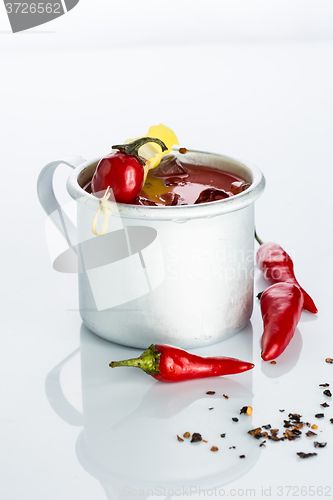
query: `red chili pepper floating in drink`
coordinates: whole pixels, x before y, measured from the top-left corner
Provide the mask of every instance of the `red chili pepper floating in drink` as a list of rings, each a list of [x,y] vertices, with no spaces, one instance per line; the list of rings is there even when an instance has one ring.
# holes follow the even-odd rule
[[[271,286],[259,295],[260,300],[260,304],[264,327],[261,344],[262,344],[262,351],[261,356],[263,360],[268,361],[280,356],[292,339],[301,315],[304,299],[301,291],[299,287],[290,283],[278,283]]]
[[[177,382],[194,379],[236,374],[252,369],[254,364],[233,358],[223,357],[204,357],[189,353],[182,349],[173,346],[162,344],[153,344],[138,358],[121,361],[113,361],[108,365],[113,368],[120,366],[130,366],[140,368],[159,381],[168,382]]]
[[[260,239],[255,232],[255,237],[260,245],[260,247],[257,252],[256,259],[258,268],[262,271],[267,281],[271,284],[283,282],[291,283],[299,287],[304,297],[304,303],[303,308],[313,313],[317,313],[318,310],[312,299],[299,284],[294,274],[294,265],[292,259],[284,250],[281,246],[275,243],[268,242],[264,243]]]
[[[146,161],[137,154],[139,149],[143,144],[154,142],[160,145],[162,151],[166,151],[168,148],[160,139],[148,137],[142,137],[128,144],[112,146],[112,149],[118,149],[119,151],[111,153],[100,160],[97,167],[91,182],[91,188],[93,193],[99,193],[104,194],[105,190],[109,187],[113,192],[115,200],[120,203],[133,203],[141,191],[143,184],[145,175],[144,168]]]

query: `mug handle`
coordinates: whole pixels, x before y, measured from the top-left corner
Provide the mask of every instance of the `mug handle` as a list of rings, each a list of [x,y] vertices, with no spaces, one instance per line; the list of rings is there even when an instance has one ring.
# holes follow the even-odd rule
[[[51,162],[44,167],[40,173],[37,182],[37,191],[40,203],[48,216],[49,216],[57,228],[65,238],[69,246],[75,251],[76,232],[76,228],[63,210],[56,198],[53,188],[53,176],[56,169],[60,164],[65,164],[73,169],[86,161],[86,160],[79,156],[71,156],[63,159]]]

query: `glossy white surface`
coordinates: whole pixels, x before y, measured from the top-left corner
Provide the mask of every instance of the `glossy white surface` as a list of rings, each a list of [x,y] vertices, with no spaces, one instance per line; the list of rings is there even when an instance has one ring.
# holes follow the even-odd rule
[[[78,51],[29,51],[29,36],[24,48],[1,54],[2,90],[0,97],[2,150],[2,290],[1,407],[0,496],[6,500],[17,499],[105,500],[135,489],[158,488],[153,496],[175,496],[190,486],[203,488],[224,487],[225,495],[246,497],[246,489],[255,489],[256,497],[267,496],[278,498],[295,495],[303,485],[307,496],[313,496],[310,486],[331,488],[323,491],[333,496],[331,469],[333,454],[333,404],[322,393],[319,383],[333,383],[333,365],[325,364],[325,357],[333,357],[332,324],[332,174],[333,78],[332,71],[333,43],[262,45],[225,45],[132,50]],[[49,258],[44,230],[45,216],[37,200],[36,180],[42,166],[61,155],[78,154],[88,159],[105,153],[113,143],[145,132],[150,125],[161,121],[173,127],[183,145],[247,159],[257,165],[265,174],[268,187],[256,205],[256,226],[262,239],[277,241],[293,256],[299,281],[314,298],[320,312],[317,317],[304,312],[292,343],[275,365],[261,363],[259,344],[262,326],[257,302],[247,329],[228,341],[194,351],[203,354],[215,353],[253,360],[257,367],[249,374],[166,386],[133,369],[110,370],[108,362],[141,352],[106,342],[83,328],[79,317],[76,276],[54,272]],[[329,442],[325,449],[314,450],[312,439],[305,436],[294,442],[268,442],[266,448],[258,448],[259,442],[247,435],[247,430],[266,423],[281,429],[284,417],[290,412],[300,413],[306,421],[319,424],[317,440]],[[139,78],[144,62],[162,57],[171,63],[157,70],[158,84],[146,74]],[[186,431],[202,433],[209,443],[179,443],[175,436]],[[244,404],[253,406],[253,417],[241,416],[238,424],[230,421]],[[110,67],[110,61],[136,56],[133,67]],[[69,171],[64,167],[54,183],[60,197],[66,200],[61,189]],[[297,458],[297,451],[317,452],[319,456],[306,460]],[[256,294],[267,285],[258,272],[255,281]],[[315,413],[324,412],[326,418],[316,421]],[[324,410],[319,405],[326,400],[332,406]],[[217,453],[209,452],[211,445],[220,447]],[[208,390],[216,390],[216,396],[205,395]]]

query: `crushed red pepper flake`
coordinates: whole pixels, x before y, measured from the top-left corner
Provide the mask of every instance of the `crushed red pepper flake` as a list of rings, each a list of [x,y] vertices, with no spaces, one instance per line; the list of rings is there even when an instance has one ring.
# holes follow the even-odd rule
[[[234,417],[231,419],[235,422],[238,422],[240,420],[236,417]]]
[[[219,451],[218,450],[218,447],[214,446],[213,445],[210,451],[215,452]]]
[[[285,409],[279,409],[279,410],[281,413],[285,411]]]
[[[326,357],[325,362],[331,364],[333,363],[333,359],[331,358],[327,358]]]
[[[183,442],[185,440],[179,436],[180,435],[177,435],[177,439],[179,442]]]
[[[310,453],[298,452],[297,454],[300,458],[304,459],[312,457],[317,455],[317,453]]]
[[[274,435],[278,434],[279,430],[280,429],[270,429],[271,434],[275,434]]]
[[[314,424],[310,427],[313,429],[317,429],[318,427],[318,425]]]
[[[222,437],[220,438],[225,438],[226,434],[227,433],[224,433],[220,435]]]
[[[267,429],[271,429],[271,425],[269,424],[264,425],[262,426],[263,428],[269,430]]]
[[[322,383],[324,384],[319,384],[319,387],[329,387],[330,384],[328,383]]]
[[[274,360],[269,363],[275,365],[276,364],[276,360],[275,362]]]
[[[290,420],[295,420],[299,421],[302,416],[302,415],[295,413],[294,414],[290,413],[289,414],[288,416]]]
[[[332,397],[332,394],[330,390],[328,389],[327,389],[323,391],[323,394],[328,397]]]
[[[214,395],[215,393],[215,391],[207,391],[206,394],[209,395]]]
[[[208,441],[203,439],[202,441],[206,443],[208,443]]]
[[[209,407],[209,410],[213,410],[215,408],[213,407]]]
[[[323,407],[326,408],[331,406],[327,403],[325,402],[319,405]]]
[[[244,459],[245,457],[245,455],[240,455],[239,458]]]
[[[186,148],[182,147],[180,148],[179,149],[179,153],[182,154],[186,154],[188,150]]]
[[[316,441],[313,443],[315,448],[324,448],[327,444],[327,442],[321,442],[321,443],[317,441]]]
[[[251,406],[245,406],[240,409],[240,414],[246,414],[250,416],[252,414],[252,410],[253,411]]]
[[[324,418],[324,414],[323,413],[319,413],[314,415],[316,416],[314,417],[319,418]]]
[[[265,439],[259,446],[260,447],[266,447],[266,443],[265,445],[266,441]]]
[[[275,434],[271,435],[269,435],[268,438],[269,439],[273,441],[284,441],[285,437],[279,437]]]
[[[228,398],[230,397],[225,394],[223,394],[223,397],[226,399],[230,399]]]
[[[331,418],[330,420],[330,424],[331,422],[333,425],[333,418]]]
[[[258,427],[249,431],[248,432],[249,434],[254,436],[260,433],[261,433],[262,429],[261,427]]]
[[[190,436],[190,432],[185,432],[183,435],[184,438],[189,438]]]
[[[231,446],[231,447],[228,448],[230,449],[236,449],[236,447],[235,446]]]
[[[312,431],[307,431],[306,434],[306,436],[311,437],[318,435]]]
[[[202,441],[202,437],[200,433],[194,433],[193,432],[192,437],[190,442],[192,443],[193,442],[197,442]]]

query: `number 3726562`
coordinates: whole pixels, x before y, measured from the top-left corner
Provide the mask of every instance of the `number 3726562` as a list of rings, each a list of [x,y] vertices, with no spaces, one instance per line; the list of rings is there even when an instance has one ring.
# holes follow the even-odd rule
[[[20,3],[15,2],[11,3],[7,3],[5,4],[8,15],[13,13],[18,14],[41,14],[45,13],[50,14],[62,14],[61,9],[61,3],[42,3],[44,2],[36,3]]]

